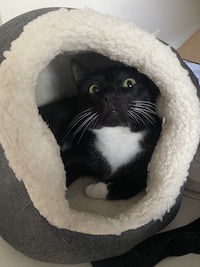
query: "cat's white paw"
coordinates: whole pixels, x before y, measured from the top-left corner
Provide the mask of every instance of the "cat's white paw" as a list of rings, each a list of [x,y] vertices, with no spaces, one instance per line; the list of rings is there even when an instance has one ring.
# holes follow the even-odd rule
[[[106,184],[102,182],[97,182],[99,183],[94,183],[86,187],[85,190],[86,195],[91,198],[103,199],[107,199],[106,198],[108,194],[107,184],[106,186]]]

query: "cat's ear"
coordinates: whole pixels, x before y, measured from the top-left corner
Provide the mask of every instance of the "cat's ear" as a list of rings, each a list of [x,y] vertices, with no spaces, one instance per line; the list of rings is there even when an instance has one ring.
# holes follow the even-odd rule
[[[71,67],[73,72],[74,78],[77,84],[81,83],[79,82],[81,81],[89,76],[90,72],[84,67],[82,65],[77,59],[71,59]]]

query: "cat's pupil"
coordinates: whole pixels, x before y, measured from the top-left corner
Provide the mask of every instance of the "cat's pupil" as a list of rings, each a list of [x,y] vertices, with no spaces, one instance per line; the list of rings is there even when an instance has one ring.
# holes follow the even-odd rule
[[[132,82],[129,80],[127,83],[127,84],[129,88],[133,86]]]

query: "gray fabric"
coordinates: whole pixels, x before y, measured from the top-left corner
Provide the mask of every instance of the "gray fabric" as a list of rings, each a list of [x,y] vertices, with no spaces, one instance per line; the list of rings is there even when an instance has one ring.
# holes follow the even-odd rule
[[[0,206],[0,234],[6,241],[19,251],[32,258],[41,261],[56,263],[76,263],[99,260],[123,254],[148,237],[160,230],[172,220],[176,213],[180,202],[180,198],[179,200],[171,213],[166,215],[163,222],[153,222],[138,229],[125,232],[120,236],[114,236],[110,235],[104,236],[94,236],[71,232],[67,230],[59,229],[50,225],[38,212],[34,207],[23,184],[16,179],[14,173],[9,167],[2,148],[0,146]]]
[[[171,212],[166,214],[163,222],[152,222],[136,230],[132,230],[125,232],[120,236],[114,236],[110,235],[104,236],[94,236],[72,232],[67,230],[59,229],[50,225],[38,212],[34,207],[23,184],[16,179],[14,173],[9,167],[2,148],[0,146],[0,234],[8,243],[26,255],[37,260],[58,263],[77,263],[89,261],[94,261],[123,254],[148,237],[160,230],[170,222],[176,214],[180,203],[181,193],[176,204],[173,208]],[[2,53],[10,48],[10,43],[20,35],[25,24],[42,14],[56,9],[51,8],[49,9],[43,9],[29,12],[16,18],[1,26],[0,31],[0,38],[1,42],[0,47],[0,61],[4,59]],[[196,81],[192,74],[190,75],[196,85]]]
[[[41,261],[59,263],[77,263],[84,262],[106,258],[110,256],[115,256],[118,254],[118,250],[120,239],[118,236],[92,236],[68,231],[51,226],[43,217],[39,215],[38,211],[34,208],[32,203],[23,184],[16,179],[11,169],[9,168],[7,160],[5,159],[2,147],[0,147],[0,219],[0,234],[6,241],[19,251],[30,257]]]
[[[0,61],[1,63],[4,59],[3,54],[1,54],[5,51],[10,49],[10,45],[13,40],[17,39],[23,30],[23,27],[29,22],[33,20],[39,16],[43,14],[47,13],[51,11],[57,10],[59,8],[42,8],[44,9],[40,9],[28,12],[17,17],[7,22],[0,27],[0,41],[1,39],[0,46]]]
[[[120,251],[119,255],[121,255],[132,249],[134,247],[149,237],[153,235],[158,232],[166,226],[173,220],[177,213],[179,209],[181,202],[182,195],[183,191],[182,187],[180,194],[177,199],[176,203],[170,211],[170,213],[166,213],[162,221],[152,221],[148,224],[147,224],[142,227],[135,230],[125,231],[127,232],[122,233],[120,241]]]

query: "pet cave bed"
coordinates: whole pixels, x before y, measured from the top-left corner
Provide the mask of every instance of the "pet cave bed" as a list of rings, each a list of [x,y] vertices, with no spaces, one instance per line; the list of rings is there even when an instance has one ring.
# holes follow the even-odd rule
[[[94,261],[123,254],[150,236],[156,233],[168,224],[175,216],[179,207],[184,184],[188,175],[188,171],[199,141],[200,122],[199,117],[199,100],[197,96],[197,81],[193,75],[180,59],[175,51],[155,37],[134,25],[109,16],[102,15],[91,10],[41,9],[20,16],[1,26],[0,30],[2,57],[0,69],[0,141],[1,145],[0,160],[0,226],[1,236],[10,244],[19,251],[32,258],[42,261],[58,263],[76,263]],[[77,188],[81,188],[83,180],[76,186],[68,195],[81,197],[79,203],[84,202],[87,209],[91,206],[91,210],[84,210],[84,204],[80,208],[79,204],[75,208],[66,197],[65,174],[64,168],[60,155],[59,147],[52,133],[42,119],[38,112],[38,103],[42,102],[39,93],[36,102],[36,93],[45,83],[43,77],[54,76],[52,62],[57,58],[80,54],[85,52],[95,52],[107,58],[133,66],[146,75],[159,87],[161,94],[157,107],[159,112],[166,119],[161,136],[153,154],[149,167],[148,185],[146,189],[146,193],[131,200],[115,202],[103,201],[89,199],[81,200],[84,196],[76,192]],[[109,207],[111,211],[114,206],[119,212],[111,215],[102,213]],[[61,87],[59,83],[54,83],[55,96]],[[97,205],[104,205],[104,210],[98,213]],[[120,205],[127,208],[120,211]],[[48,93],[43,92],[43,96]]]

